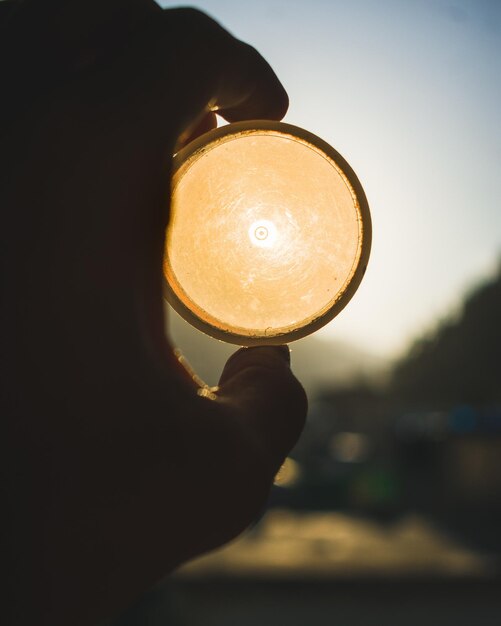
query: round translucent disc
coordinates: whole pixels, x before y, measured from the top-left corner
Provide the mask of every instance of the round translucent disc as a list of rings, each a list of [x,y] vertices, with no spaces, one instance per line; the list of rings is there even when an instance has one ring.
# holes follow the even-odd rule
[[[360,281],[367,261],[370,238],[370,221],[365,197],[358,181],[347,164],[334,150],[312,135],[289,125],[269,122],[251,122],[227,126],[207,134],[179,154],[173,182],[171,215],[164,266],[168,298],[181,315],[197,327],[218,338],[243,345],[289,341],[306,335],[328,322],[345,304]]]

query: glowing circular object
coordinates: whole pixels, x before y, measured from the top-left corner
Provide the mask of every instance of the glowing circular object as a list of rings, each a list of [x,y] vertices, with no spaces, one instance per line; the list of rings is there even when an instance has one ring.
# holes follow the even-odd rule
[[[231,124],[214,130],[198,138],[178,153],[174,163],[171,215],[164,260],[167,299],[176,311],[195,327],[216,338],[240,345],[252,345],[285,343],[308,335],[326,324],[348,303],[360,283],[368,261],[371,239],[371,221],[366,197],[356,175],[347,163],[334,149],[317,137],[299,128],[287,124],[260,120]]]

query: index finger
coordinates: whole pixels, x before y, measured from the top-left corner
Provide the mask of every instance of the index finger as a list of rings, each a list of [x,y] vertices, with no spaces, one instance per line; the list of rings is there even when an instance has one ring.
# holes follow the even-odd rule
[[[137,102],[147,113],[151,130],[158,134],[163,126],[169,135],[175,130],[177,134],[175,138],[202,119],[208,111],[216,111],[228,121],[251,119],[281,119],[288,109],[288,98],[285,90],[268,63],[254,48],[238,40],[206,14],[194,9],[169,9],[158,15],[119,56],[117,65],[122,68],[122,81],[126,86],[127,95]]]
[[[179,61],[198,82],[191,86],[206,91],[208,97],[207,106],[229,121],[249,119],[282,119],[288,109],[288,98],[287,93],[267,61],[251,46],[237,39],[210,17],[202,12],[194,9],[175,9],[164,12],[164,17],[175,29],[177,36],[184,41],[176,43]],[[185,49],[186,43],[190,43],[191,53]]]

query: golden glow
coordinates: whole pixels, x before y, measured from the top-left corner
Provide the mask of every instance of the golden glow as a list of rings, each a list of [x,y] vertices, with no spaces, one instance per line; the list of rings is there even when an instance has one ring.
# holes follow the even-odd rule
[[[292,135],[289,126],[275,124],[276,128],[241,129],[233,132],[230,126],[209,133],[179,155],[177,172],[174,176],[171,215],[164,266],[169,299],[181,315],[207,333],[226,340],[248,345],[272,338],[295,333],[311,325],[311,332],[328,321],[317,322],[335,307],[345,295],[356,273],[359,282],[364,271],[360,266],[363,251],[367,258],[370,239],[370,219],[363,225],[359,202],[352,185],[336,161],[324,149],[312,144],[306,132],[298,129],[306,138]]]
[[[266,219],[261,219],[252,223],[248,230],[248,235],[252,245],[262,248],[272,248],[277,242],[277,230],[274,223]]]
[[[175,348],[174,353],[181,366],[185,369],[197,387],[197,395],[212,400],[216,400],[219,387],[217,386],[211,387],[204,382],[196,373],[186,358],[179,349]]]
[[[217,400],[217,394],[219,387],[217,386],[211,387],[206,384],[202,382],[202,384],[197,391],[198,396],[206,398],[210,400]]]
[[[283,464],[275,478],[274,484],[281,487],[291,487],[295,485],[298,481],[301,475],[301,469],[298,463],[289,457],[285,459]]]

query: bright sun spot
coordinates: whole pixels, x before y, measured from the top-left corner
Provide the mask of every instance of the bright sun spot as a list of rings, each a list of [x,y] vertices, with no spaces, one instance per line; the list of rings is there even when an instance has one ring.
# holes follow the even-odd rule
[[[271,248],[275,243],[277,236],[276,227],[272,221],[262,219],[264,220],[259,220],[252,223],[248,230],[249,239],[254,246],[265,248]]]

